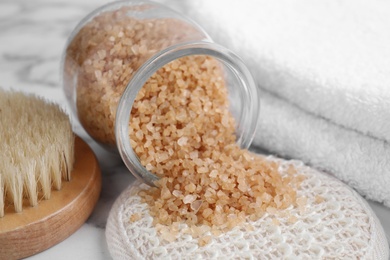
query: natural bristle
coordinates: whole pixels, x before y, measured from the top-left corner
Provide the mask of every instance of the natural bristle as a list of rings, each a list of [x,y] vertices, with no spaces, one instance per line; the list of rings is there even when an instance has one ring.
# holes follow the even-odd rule
[[[52,188],[60,190],[62,180],[69,180],[74,160],[74,136],[68,116],[55,104],[46,102],[40,98],[17,92],[8,92],[0,89],[0,168],[0,217],[4,216],[6,207],[14,204],[15,212],[21,212],[25,199],[30,206],[36,206],[41,198],[49,200]]]

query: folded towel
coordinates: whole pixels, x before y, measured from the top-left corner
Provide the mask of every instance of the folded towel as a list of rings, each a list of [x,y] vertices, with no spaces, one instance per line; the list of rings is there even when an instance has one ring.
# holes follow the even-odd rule
[[[209,1],[205,0],[189,1],[160,0],[190,17],[202,26],[214,40],[239,54],[251,69],[262,91],[259,130],[254,140],[254,144],[285,157],[299,159],[313,166],[331,173],[351,186],[367,198],[383,203],[390,208],[390,28],[390,2],[381,0],[349,0],[327,1],[300,0],[291,2],[287,0],[274,1],[260,0],[230,1],[217,0]]]

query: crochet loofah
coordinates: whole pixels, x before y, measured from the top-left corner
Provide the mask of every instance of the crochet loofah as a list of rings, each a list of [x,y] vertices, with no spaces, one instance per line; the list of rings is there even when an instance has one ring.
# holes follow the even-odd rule
[[[139,190],[148,188],[147,186],[137,181],[132,184],[120,195],[111,209],[106,228],[106,237],[111,255],[115,259],[213,259],[217,258],[274,259],[362,259],[388,260],[389,250],[384,231],[378,219],[365,201],[357,193],[337,179],[308,167],[297,161],[286,161],[270,157],[267,159],[279,161],[281,173],[285,175],[289,165],[293,164],[300,173],[306,176],[298,192],[298,197],[306,197],[307,201],[305,206],[291,207],[274,215],[267,213],[260,219],[254,222],[248,221],[253,228],[248,228],[248,225],[237,226],[232,230],[219,236],[213,236],[210,243],[202,247],[198,245],[198,240],[182,232],[174,242],[168,242],[162,239],[152,223],[153,219],[148,213],[148,205],[142,202],[137,194]],[[141,216],[138,220],[130,221],[131,216],[136,213]],[[186,225],[182,224],[181,230],[185,229]]]

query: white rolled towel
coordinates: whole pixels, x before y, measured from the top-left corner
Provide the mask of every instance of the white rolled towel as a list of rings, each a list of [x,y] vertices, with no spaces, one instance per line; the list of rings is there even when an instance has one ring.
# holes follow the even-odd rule
[[[189,1],[159,0],[189,16],[203,27],[215,41],[229,48],[241,56],[253,73],[262,92],[259,129],[254,141],[255,145],[284,157],[299,159],[312,166],[328,172],[350,185],[367,198],[381,202],[390,208],[390,1],[378,0],[339,0],[333,1],[305,0],[289,1],[245,0],[241,1],[205,0]]]

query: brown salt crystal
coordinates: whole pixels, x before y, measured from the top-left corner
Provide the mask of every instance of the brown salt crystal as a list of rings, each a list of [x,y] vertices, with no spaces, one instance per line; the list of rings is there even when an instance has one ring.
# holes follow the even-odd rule
[[[248,189],[248,185],[247,187],[246,183],[239,183],[238,188],[241,192],[246,192]]]
[[[170,230],[174,232],[178,232],[180,229],[180,222],[173,222],[171,226]]]
[[[196,189],[196,185],[192,183],[189,184],[185,186],[185,190],[191,193],[193,193]]]
[[[220,190],[217,192],[217,196],[221,199],[224,198],[228,197],[227,196],[224,191]]]
[[[214,226],[212,226],[212,230],[211,233],[215,236],[217,237],[218,236],[222,234],[222,232],[218,227]]]
[[[209,175],[209,176],[213,178],[217,177],[218,173],[218,171],[216,170],[212,170]]]
[[[164,240],[169,241],[167,242],[172,242],[176,240],[176,236],[168,229],[167,229],[162,232],[161,233],[161,238]]]
[[[212,213],[213,215],[213,210],[209,208],[205,208],[207,209],[203,210],[202,215],[204,218],[208,218]]]
[[[201,206],[203,202],[202,200],[196,200],[190,204],[192,205],[190,206],[192,210],[196,213],[199,209]]]
[[[189,213],[187,216],[187,218],[186,223],[191,226],[196,226],[194,225],[198,222],[198,218],[196,214],[194,213]]]
[[[149,163],[145,165],[145,168],[149,171],[153,170],[154,166],[151,164]]]
[[[138,130],[135,135],[137,138],[137,139],[142,140],[144,136],[144,135],[142,130]]]
[[[265,192],[261,195],[261,197],[262,201],[268,203],[271,201],[272,197],[269,193]]]
[[[157,163],[165,161],[169,159],[169,154],[167,153],[160,153],[156,155],[156,159],[155,159]]]
[[[138,221],[141,217],[141,215],[137,213],[133,214],[130,216],[130,222],[134,222]]]
[[[163,187],[161,190],[161,198],[163,199],[167,199],[171,198],[172,195],[170,191],[167,187]]]
[[[179,210],[178,206],[173,203],[169,203],[168,205],[168,209],[172,211],[178,211]]]
[[[321,203],[325,200],[322,196],[318,195],[315,197],[315,203]]]
[[[199,238],[198,242],[199,246],[203,247],[204,246],[210,243],[212,238],[210,237],[212,236],[206,236]]]
[[[213,182],[208,185],[215,190],[216,190],[220,187],[219,186],[216,182]]]
[[[189,204],[195,201],[197,196],[195,195],[186,195],[183,199],[183,203],[185,204]]]
[[[177,142],[179,146],[183,146],[187,144],[188,138],[186,137],[183,137],[179,138]]]
[[[176,190],[175,189],[172,193],[175,197],[179,197],[182,196],[182,191]]]

